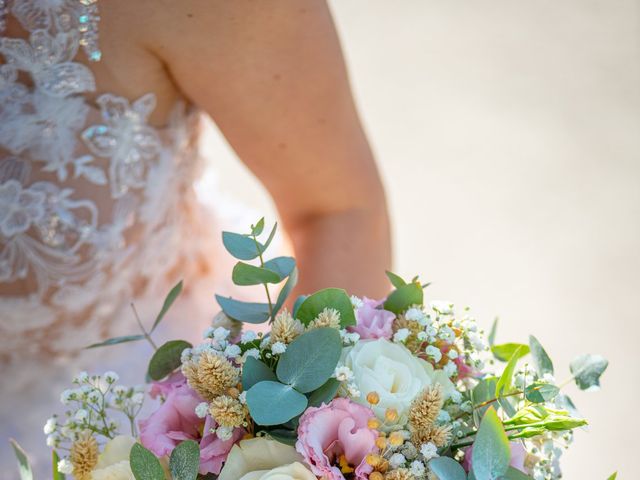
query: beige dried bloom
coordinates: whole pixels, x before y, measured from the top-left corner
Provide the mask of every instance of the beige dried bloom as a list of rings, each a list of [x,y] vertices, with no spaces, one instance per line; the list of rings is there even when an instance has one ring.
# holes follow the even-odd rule
[[[411,472],[411,471],[405,468],[399,468],[401,469],[394,470],[390,472],[385,475],[385,480],[416,480],[416,478]]]
[[[233,428],[241,426],[245,420],[247,413],[244,406],[237,400],[225,394],[214,399],[210,404],[209,411],[216,422],[221,426]]]
[[[284,310],[277,314],[271,328],[270,341],[271,344],[278,342],[280,342],[286,345],[290,343],[298,336],[303,333],[304,327],[301,322],[293,318],[286,308]]]
[[[97,442],[89,431],[82,433],[76,441],[74,441],[71,447],[69,460],[73,466],[73,475],[76,480],[92,480],[92,472],[95,468],[98,462],[98,447]]]
[[[399,314],[393,323],[393,329],[394,333],[401,329],[406,328],[410,332],[407,338],[404,343],[409,350],[413,351],[417,351],[422,342],[418,338],[418,334],[425,329],[416,321],[411,320],[407,320],[403,314]]]
[[[317,328],[328,327],[339,329],[340,325],[341,316],[339,311],[335,309],[331,308],[325,308],[318,315],[314,320],[309,323],[307,329],[310,330]]]
[[[186,378],[190,386],[206,400],[211,401],[218,396],[226,393],[232,388],[236,387],[240,380],[240,370],[231,364],[227,359],[220,355],[209,351],[204,351],[200,356],[197,362],[190,361],[182,365],[182,371]]]
[[[408,419],[411,430],[424,430],[432,426],[438,416],[443,404],[442,389],[440,385],[436,384],[424,389],[413,401],[409,410],[409,414]]]
[[[439,448],[448,444],[451,439],[451,425],[437,426],[433,425],[425,429],[412,431],[412,442],[416,445],[420,445],[431,442]]]

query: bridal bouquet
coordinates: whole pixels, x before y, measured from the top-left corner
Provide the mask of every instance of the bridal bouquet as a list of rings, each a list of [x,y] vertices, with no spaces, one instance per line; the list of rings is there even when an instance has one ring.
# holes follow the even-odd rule
[[[77,480],[171,479],[266,480],[433,480],[560,479],[559,458],[572,439],[572,430],[586,425],[570,398],[561,392],[564,386],[574,381],[581,390],[596,390],[608,361],[597,355],[580,355],[571,364],[567,381],[557,382],[554,364],[539,341],[532,335],[527,343],[495,343],[495,323],[487,337],[467,311],[457,312],[449,302],[424,302],[424,286],[416,277],[409,281],[387,272],[393,291],[383,300],[354,297],[335,287],[297,298],[290,312],[284,305],[298,278],[293,257],[264,258],[276,228],[261,242],[265,220],[261,220],[246,234],[225,232],[222,239],[228,252],[239,260],[231,276],[236,285],[264,285],[266,303],[251,303],[216,295],[222,311],[204,333],[204,342],[196,346],[182,340],[171,340],[157,347],[152,334],[181,290],[179,283],[169,294],[152,326],[136,335],[111,339],[92,347],[147,340],[155,350],[148,364],[147,386],[127,387],[119,384],[117,374],[90,375],[82,372],[60,396],[67,412],[49,419],[44,428],[49,446],[54,450],[54,479],[70,473]],[[23,473],[30,471],[24,453],[15,445]],[[154,405],[142,414],[145,399]],[[272,286],[283,283],[276,297]],[[245,328],[266,323],[268,328]]]

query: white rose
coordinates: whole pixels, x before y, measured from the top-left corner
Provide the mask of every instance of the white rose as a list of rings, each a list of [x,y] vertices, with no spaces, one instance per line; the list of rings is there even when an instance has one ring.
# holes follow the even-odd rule
[[[92,473],[92,480],[136,480],[131,470],[129,462],[129,455],[132,447],[136,442],[135,438],[128,436],[117,436],[106,444],[103,452],[99,455],[96,467]]]
[[[302,464],[303,458],[294,448],[276,441],[267,439],[262,437],[244,440],[233,446],[227,458],[218,480],[317,480],[316,476]]]
[[[353,382],[362,393],[361,397],[355,401],[368,406],[366,397],[369,392],[377,392],[380,399],[378,404],[372,407],[376,416],[382,420],[387,409],[391,408],[396,409],[400,417],[398,422],[405,423],[409,408],[416,395],[429,385],[438,384],[442,386],[444,399],[448,398],[456,389],[443,370],[436,370],[426,361],[416,357],[402,344],[394,343],[384,339],[361,341],[352,347],[348,347],[343,350],[343,363],[353,371]]]

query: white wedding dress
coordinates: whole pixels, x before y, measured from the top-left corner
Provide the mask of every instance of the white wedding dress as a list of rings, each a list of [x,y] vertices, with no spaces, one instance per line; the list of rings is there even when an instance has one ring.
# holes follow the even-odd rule
[[[140,343],[113,347],[113,351],[80,352],[84,346],[108,336],[137,333],[129,303],[134,302],[146,322],[154,316],[171,286],[181,277],[187,286],[182,305],[172,312],[178,321],[165,323],[180,336],[194,338],[215,312],[213,270],[210,263],[220,242],[208,209],[204,208],[192,187],[202,168],[197,146],[199,113],[186,102],[178,102],[166,127],[153,129],[146,121],[156,102],[153,92],[131,100],[106,92],[97,92],[90,64],[101,60],[98,38],[98,7],[94,0],[0,0],[0,245],[0,478],[15,478],[17,470],[6,438],[15,436],[32,456],[38,471],[47,471],[48,453],[42,429],[43,422],[60,407],[57,396],[74,371],[85,369],[118,369],[141,383],[149,347]],[[5,21],[12,16],[30,35],[26,38],[9,38],[3,34]]]

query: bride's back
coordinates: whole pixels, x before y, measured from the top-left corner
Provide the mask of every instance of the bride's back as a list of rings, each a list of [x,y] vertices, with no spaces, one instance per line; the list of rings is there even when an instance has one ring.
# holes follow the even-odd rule
[[[191,184],[198,164],[194,145],[197,117],[172,81],[167,69],[152,50],[160,47],[144,36],[153,28],[155,2],[67,0],[14,0],[7,3],[0,40],[0,338],[0,365],[14,363],[12,352],[38,352],[43,358],[74,350],[105,334],[119,308],[157,284],[167,284],[178,261],[176,244],[187,235],[194,204]]]

